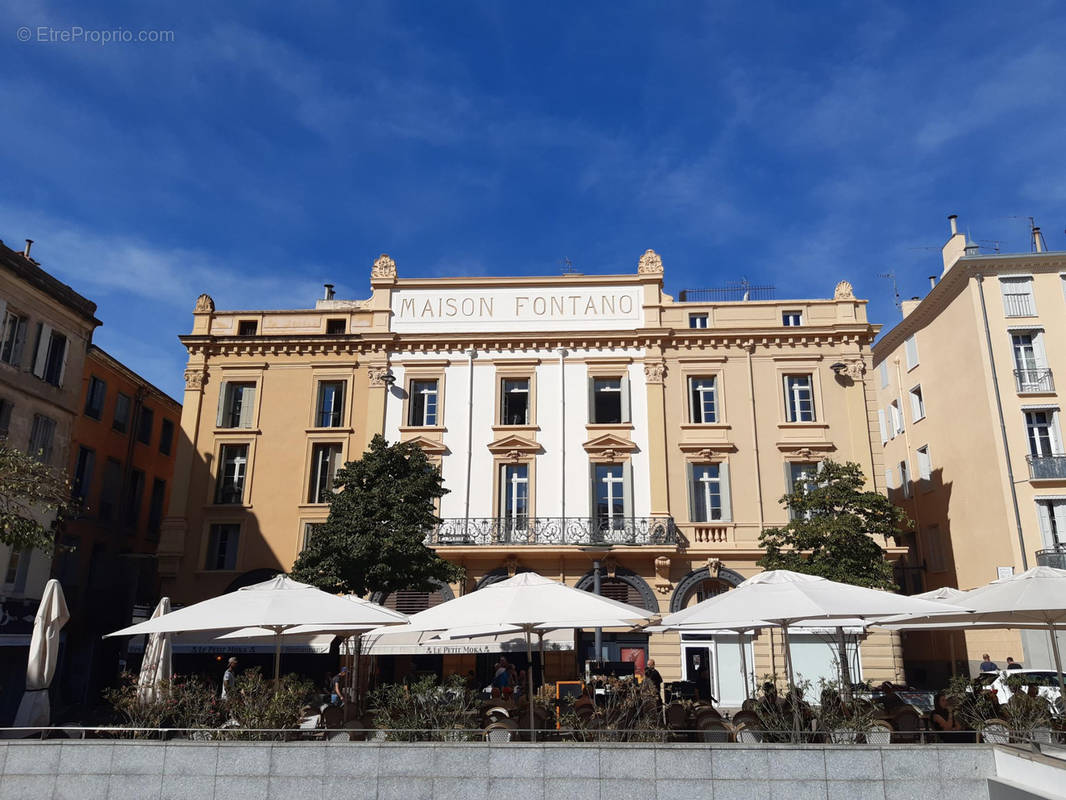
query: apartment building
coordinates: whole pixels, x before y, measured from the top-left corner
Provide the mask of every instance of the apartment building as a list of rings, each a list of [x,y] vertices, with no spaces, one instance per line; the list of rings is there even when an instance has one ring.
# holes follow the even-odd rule
[[[732,587],[757,571],[759,532],[788,518],[779,500],[795,482],[807,480],[824,457],[861,463],[873,489],[883,488],[870,345],[878,329],[866,320],[866,306],[842,280],[829,300],[723,299],[691,290],[680,303],[664,292],[662,259],[649,250],[627,274],[424,279],[400,278],[394,260],[382,255],[372,266],[368,300],[342,300],[328,292],[313,308],[272,311],[221,311],[206,294],[196,302],[191,335],[181,337],[189,352],[173,501],[159,545],[159,565],[166,592],[179,603],[198,600],[290,568],[315,525],[325,520],[337,465],[359,457],[374,434],[417,443],[441,470],[448,493],[440,502],[441,525],[427,533],[429,546],[466,570],[465,583],[374,599],[410,613],[528,569],[591,590],[599,569],[604,594],[665,614]],[[741,652],[752,673],[783,672],[779,637],[764,635],[754,642],[713,633],[638,635],[604,632],[598,653],[591,632],[577,644],[580,657],[617,661],[654,659],[668,681],[711,671],[713,692],[726,703],[742,700]],[[870,635],[852,669],[872,679],[896,678],[902,669],[896,636]],[[814,634],[792,638],[798,666],[816,678],[831,652]],[[476,667],[474,661],[445,656],[445,672]]]
[[[1066,375],[1066,252],[1047,252],[1038,228],[1034,230],[1034,252],[1019,254],[983,253],[959,231],[955,216],[950,217],[950,238],[943,249],[943,271],[926,296],[902,303],[903,320],[880,338],[874,348],[879,434],[885,455],[884,478],[893,501],[907,510],[915,525],[904,572],[910,592],[949,586],[968,589],[1035,565],[1066,566],[1066,451],[1063,446],[1056,376]],[[953,656],[957,669],[975,670],[985,652],[1001,665],[1009,654],[1029,666],[1052,667],[1046,633],[993,630],[966,633],[905,633],[906,653],[917,678],[947,675]]]
[[[126,640],[102,640],[103,635],[126,624],[135,603],[152,603],[157,595],[155,553],[171,490],[181,412],[180,404],[96,345],[89,347],[81,380],[79,412],[74,422],[68,461],[73,494],[81,507],[81,514],[65,523],[53,563],[53,574],[62,583],[72,618],[65,628],[68,657],[81,665],[77,670],[65,670],[61,679],[66,701],[73,703],[96,699],[100,688],[113,680]]]
[[[15,251],[0,243],[0,402],[0,435],[12,445],[59,469],[65,469],[73,422],[80,408],[83,364],[95,327],[101,323],[95,317],[96,305],[45,271],[30,255],[32,242],[28,240],[23,251]],[[51,554],[37,551],[17,551],[0,544],[0,656],[0,720],[12,718],[23,688],[25,661],[33,621],[50,567]]]

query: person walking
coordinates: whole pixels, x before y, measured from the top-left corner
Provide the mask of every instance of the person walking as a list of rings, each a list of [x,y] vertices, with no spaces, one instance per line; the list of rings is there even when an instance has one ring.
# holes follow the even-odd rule
[[[1006,670],[1018,670],[1023,669],[1023,665],[1021,663],[1017,662],[1011,657],[1007,657],[1006,662]]]
[[[990,660],[990,657],[988,653],[982,655],[982,661],[979,668],[981,672],[987,672],[998,671],[998,665]]]
[[[650,681],[654,688],[655,693],[660,703],[662,702],[661,689],[663,683],[663,679],[660,673],[656,668],[654,659],[650,659],[647,664],[644,675],[646,681]]]
[[[234,688],[235,682],[235,673],[238,663],[237,658],[231,657],[228,661],[227,668],[224,673],[222,681],[222,686],[220,698],[224,700],[228,699]]]

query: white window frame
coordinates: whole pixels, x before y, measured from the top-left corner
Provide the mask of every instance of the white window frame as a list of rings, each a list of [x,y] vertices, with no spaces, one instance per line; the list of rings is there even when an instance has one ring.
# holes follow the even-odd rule
[[[928,444],[920,446],[916,449],[919,478],[924,488],[928,488],[932,479],[932,473],[933,467]]]
[[[28,317],[12,310],[4,308],[3,321],[0,331],[0,360],[16,368],[20,368],[22,364],[23,353],[29,321]],[[3,357],[6,352],[7,358]]]
[[[526,463],[505,463],[500,465],[500,480],[499,489],[500,493],[499,512],[500,521],[510,530],[523,530],[527,528],[530,515],[531,502],[530,485],[530,465]],[[525,513],[518,513],[519,500],[524,500]],[[519,469],[524,470],[524,475],[519,474]]]
[[[878,368],[880,376],[880,388],[887,388],[889,384],[889,375],[887,361],[882,361]]]
[[[1064,455],[1059,423],[1059,409],[1055,407],[1038,407],[1036,408],[1023,408],[1023,415],[1028,454],[1035,458]],[[1032,429],[1039,426],[1030,423],[1029,414],[1042,413],[1049,415],[1046,424],[1048,430],[1049,452],[1033,452],[1033,443],[1039,443],[1039,438],[1034,440],[1030,433]]]
[[[525,426],[530,424],[532,399],[532,383],[529,377],[519,376],[505,376],[500,378],[500,426]],[[510,395],[526,394],[525,419],[518,422],[511,422],[507,417],[507,400]],[[516,388],[508,388],[508,384],[524,384],[524,389]]]
[[[878,409],[877,413],[878,417],[878,421],[881,440],[883,447],[889,441],[888,428],[885,411],[882,409]]]
[[[311,461],[307,500],[308,504],[328,504],[328,497],[324,498],[328,493],[333,491],[336,474],[342,465],[344,454],[343,442],[314,441],[311,446]]]
[[[803,318],[802,311],[798,310],[782,310],[782,325],[786,327],[798,327],[803,325]]]
[[[899,462],[898,466],[900,477],[900,486],[904,499],[908,499],[912,496],[909,468],[908,461],[905,459]]]
[[[902,411],[897,400],[893,400],[889,405],[890,425],[890,438],[895,438],[895,436],[904,434],[905,425]]]
[[[341,378],[322,378],[316,382],[315,402],[313,428],[339,428],[344,427],[345,417],[345,405],[347,400],[348,388],[347,381]],[[325,387],[339,385],[339,399],[337,393],[333,393],[332,402],[327,410],[324,402],[325,398]],[[327,421],[331,423],[323,426],[322,422],[324,417],[328,417]]]
[[[1066,545],[1066,497],[1061,496],[1045,497],[1037,496],[1035,500],[1038,521],[1044,548],[1060,548]]]
[[[729,491],[729,467],[727,462],[689,463],[688,473],[690,522],[698,523],[726,522],[731,520],[731,505]],[[707,471],[711,467],[717,468],[717,475],[712,477]],[[714,507],[713,501],[715,493],[717,489],[718,508]],[[700,500],[703,504],[703,514],[699,514]]]
[[[690,414],[690,422],[694,424],[717,424],[720,417],[718,399],[717,384],[718,380],[716,375],[708,376],[692,376],[688,378]],[[708,395],[711,408],[710,419],[705,413],[708,401]],[[697,386],[697,382],[709,382],[709,386]]]
[[[906,370],[910,371],[919,365],[919,356],[918,347],[915,333],[905,339],[904,345],[906,364]]]
[[[258,383],[254,380],[231,379],[223,381],[219,393],[219,401],[216,422],[216,428],[231,430],[240,429],[252,429],[255,419],[258,390]],[[239,391],[240,412],[238,418],[234,420],[233,408],[237,400],[238,389]]]
[[[783,376],[783,382],[785,397],[786,420],[790,423],[804,423],[817,421],[817,414],[814,395],[814,379],[812,373],[790,373]],[[807,399],[809,404],[809,418],[805,419],[802,407],[804,389],[808,395]],[[803,379],[807,380],[805,385]]]
[[[912,423],[916,423],[920,420],[925,418],[926,414],[924,399],[924,394],[922,390],[921,384],[917,384],[909,390],[908,394],[910,399],[911,409]]]
[[[438,427],[440,423],[440,379],[429,377],[424,378],[414,377],[409,384],[411,397],[408,424],[412,427]],[[421,419],[415,420],[415,414],[417,407],[415,400],[415,394],[422,395],[422,408]],[[415,389],[418,384],[425,384],[426,387]],[[432,388],[428,388],[431,383]]]
[[[589,419],[591,424],[629,424],[631,420],[630,389],[628,373],[622,373],[617,375],[605,374],[600,375],[596,374],[589,376]],[[596,417],[596,396],[598,392],[620,392],[620,422],[604,422]],[[596,382],[618,381],[618,387],[604,388],[597,391]]]
[[[1010,318],[1031,317],[1038,316],[1035,302],[1034,283],[1032,276],[1001,276],[999,279],[1005,317]],[[1025,291],[1018,291],[1023,287]]]
[[[223,442],[219,447],[218,467],[215,485],[214,500],[215,505],[243,505],[247,503],[249,462],[251,457],[251,445],[246,442]],[[234,465],[233,478],[231,482],[240,484],[240,496],[236,502],[222,502],[222,492],[227,460],[226,453],[228,449],[235,449],[244,447],[244,457],[236,456],[233,461]]]
[[[709,313],[691,313],[688,315],[689,329],[707,329],[709,326]]]

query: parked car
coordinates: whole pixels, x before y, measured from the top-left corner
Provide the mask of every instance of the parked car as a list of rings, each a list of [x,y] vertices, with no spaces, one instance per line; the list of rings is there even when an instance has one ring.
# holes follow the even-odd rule
[[[1031,684],[1039,687],[1039,694],[1046,699],[1056,708],[1062,709],[1060,698],[1060,687],[1056,671],[1051,670],[1029,669],[1017,669],[983,673],[979,677],[983,685],[997,692],[997,700],[1002,704],[1007,703],[1012,695],[1012,691],[1007,682],[1019,681],[1026,691]]]

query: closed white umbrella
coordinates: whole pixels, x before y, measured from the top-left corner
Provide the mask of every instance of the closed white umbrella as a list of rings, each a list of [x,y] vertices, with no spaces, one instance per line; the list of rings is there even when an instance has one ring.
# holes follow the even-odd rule
[[[58,581],[52,578],[46,584],[35,619],[30,645],[26,678],[26,690],[19,705],[13,725],[17,728],[44,727],[50,725],[50,704],[48,690],[54,677],[60,643],[60,631],[69,619],[69,614],[62,589]]]
[[[1066,629],[1066,570],[1038,566],[1016,575],[994,581],[987,585],[965,592],[957,602],[972,610],[973,614],[926,615],[916,614],[888,619],[885,627],[896,629],[924,629],[969,627],[978,628],[1016,628],[1043,629],[1048,631],[1062,698],[1066,698],[1066,681],[1063,677],[1061,656],[1055,631]]]
[[[654,617],[652,612],[568,586],[528,571],[411,616],[408,626],[398,627],[396,631],[446,631],[448,637],[483,636],[492,633],[524,632],[526,640],[527,657],[532,666],[531,634],[535,632],[590,627],[628,627]],[[527,671],[530,708],[530,730],[533,737],[532,668]]]
[[[109,634],[113,636],[198,631],[215,631],[220,634],[245,628],[264,628],[275,637],[275,686],[279,681],[281,634],[288,629],[309,625],[325,628],[336,626],[379,626],[405,623],[406,616],[369,601],[335,596],[280,574],[269,580],[200,602]]]
[[[159,699],[160,682],[172,680],[172,633],[157,632],[149,635],[138,678],[137,698],[144,704]],[[170,613],[171,606],[169,597],[162,597],[149,619],[154,619]]]

